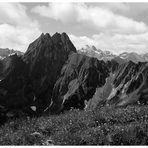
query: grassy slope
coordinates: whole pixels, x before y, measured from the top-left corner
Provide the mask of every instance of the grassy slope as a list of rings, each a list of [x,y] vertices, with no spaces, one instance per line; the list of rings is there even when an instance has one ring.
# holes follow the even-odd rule
[[[9,121],[0,127],[0,145],[47,145],[46,141],[50,139],[51,143],[55,145],[148,145],[148,106],[129,106],[125,108],[118,108],[104,107],[96,109],[92,111],[84,111],[74,110],[68,111],[60,115],[49,116],[45,116],[37,118],[36,117],[32,118],[24,118],[12,120]],[[38,131],[38,134],[32,135],[30,134]]]

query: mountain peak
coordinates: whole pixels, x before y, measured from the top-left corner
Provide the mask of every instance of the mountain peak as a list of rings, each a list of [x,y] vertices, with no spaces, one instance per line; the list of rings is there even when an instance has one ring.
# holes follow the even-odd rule
[[[49,33],[44,34],[43,32],[35,41],[34,41],[30,44],[26,52],[23,57],[24,60],[29,62],[34,57],[36,57],[37,59],[38,56],[45,55],[44,52],[48,53],[53,51],[53,52],[57,52],[55,51],[58,50],[64,50],[61,52],[67,52],[69,54],[72,50],[72,52],[76,52],[76,49],[70,40],[68,36],[65,32],[61,34],[57,32],[53,35],[51,37]],[[54,51],[54,49],[56,46],[56,50],[55,49]]]
[[[111,53],[113,52],[107,51],[102,51],[102,50],[97,48],[93,45],[86,45],[84,48],[80,49],[80,51],[79,52],[88,56],[98,58],[96,59],[107,61],[105,60],[110,60],[114,58],[116,56]]]
[[[56,33],[52,35],[52,38],[56,37],[60,37],[62,35],[60,33],[56,32]]]
[[[52,35],[52,38],[62,38],[69,39],[68,35],[64,32],[60,34],[61,33],[56,32],[56,33]]]
[[[39,37],[38,39],[52,38],[51,37],[49,33],[44,33],[46,34],[42,33]]]
[[[51,36],[53,37],[51,38],[56,39],[61,39],[61,38],[69,40],[69,39],[68,35],[64,32],[60,34],[60,33],[57,32]]]
[[[63,32],[61,35],[65,37],[69,38],[67,34],[68,33]]]

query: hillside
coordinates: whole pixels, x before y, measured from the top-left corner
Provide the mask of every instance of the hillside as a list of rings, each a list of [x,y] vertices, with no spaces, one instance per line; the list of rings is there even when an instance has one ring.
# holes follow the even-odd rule
[[[126,146],[133,145],[148,145],[148,105],[144,106],[131,106],[124,108],[105,107],[94,109],[96,110],[88,111],[73,110],[62,113],[64,114],[57,115],[37,117],[30,118],[30,117],[16,119],[12,119],[8,121],[0,127],[0,141],[1,145],[33,145],[35,146],[40,145],[47,146],[58,145],[56,146],[63,145],[70,145],[74,146],[83,145],[122,145]]]

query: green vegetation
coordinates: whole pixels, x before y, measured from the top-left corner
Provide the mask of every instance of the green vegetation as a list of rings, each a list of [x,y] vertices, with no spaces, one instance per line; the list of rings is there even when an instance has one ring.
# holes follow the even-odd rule
[[[104,107],[89,111],[71,110],[59,115],[46,116],[29,118],[30,117],[10,120],[0,127],[0,145],[60,145],[148,145],[148,106],[144,106],[127,106],[126,108],[122,108]]]

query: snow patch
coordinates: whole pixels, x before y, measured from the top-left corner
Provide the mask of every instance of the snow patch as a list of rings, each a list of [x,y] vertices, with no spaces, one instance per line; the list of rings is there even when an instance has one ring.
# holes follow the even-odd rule
[[[37,107],[36,109],[36,106],[31,106],[30,108],[34,111],[36,111]]]

